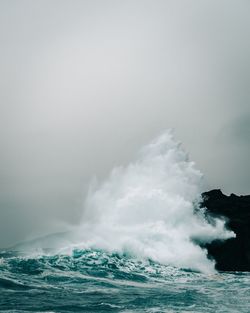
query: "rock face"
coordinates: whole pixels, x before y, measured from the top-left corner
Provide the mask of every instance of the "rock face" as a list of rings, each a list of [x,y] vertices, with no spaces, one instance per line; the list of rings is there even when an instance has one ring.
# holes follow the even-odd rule
[[[209,257],[213,258],[216,262],[216,269],[223,271],[250,271],[250,195],[246,196],[237,196],[233,194],[229,196],[224,195],[220,190],[214,190],[203,193],[203,206],[207,208],[207,214],[214,216],[222,216],[226,218],[226,224],[227,228],[235,232],[237,238],[232,238],[225,241],[215,241],[206,245],[208,251]]]

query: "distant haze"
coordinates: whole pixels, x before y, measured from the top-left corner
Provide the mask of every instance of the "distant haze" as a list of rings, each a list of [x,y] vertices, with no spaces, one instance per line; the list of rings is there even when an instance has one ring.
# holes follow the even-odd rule
[[[83,198],[90,180],[94,175],[100,180],[104,179],[113,167],[127,164],[134,158],[139,148],[167,128],[174,128],[176,138],[180,140],[199,170],[205,174],[206,189],[220,188],[226,193],[250,194],[249,156],[250,152],[250,2],[246,0],[161,0],[112,0],[73,0],[0,0],[0,138],[1,145],[0,164],[0,247],[11,245],[21,240],[45,233],[64,230],[66,225],[75,225],[81,217]]]

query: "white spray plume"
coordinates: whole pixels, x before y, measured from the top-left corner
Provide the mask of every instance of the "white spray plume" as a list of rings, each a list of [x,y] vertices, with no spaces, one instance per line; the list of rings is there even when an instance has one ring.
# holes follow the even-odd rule
[[[227,239],[235,234],[225,229],[223,220],[215,219],[212,224],[207,221],[201,211],[197,213],[193,212],[200,199],[202,175],[194,166],[193,162],[188,161],[187,155],[174,139],[171,131],[166,131],[158,138],[143,148],[138,159],[126,167],[120,167],[113,169],[109,178],[97,188],[92,186],[86,199],[82,225],[78,230],[82,241],[79,247],[86,248],[98,248],[107,250],[111,252],[127,252],[137,257],[148,258],[161,263],[184,268],[188,268],[204,272],[214,272],[214,262],[207,258],[207,251],[194,242],[198,241],[204,243],[209,242],[214,239]]]

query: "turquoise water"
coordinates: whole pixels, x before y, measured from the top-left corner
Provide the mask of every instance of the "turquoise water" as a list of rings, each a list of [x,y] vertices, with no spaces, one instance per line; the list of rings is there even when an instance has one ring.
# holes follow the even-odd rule
[[[207,251],[201,247],[216,239],[225,240],[236,235],[225,227],[225,220],[218,218],[207,218],[204,209],[199,209],[202,180],[202,175],[194,166],[180,146],[174,139],[171,132],[167,131],[144,147],[136,160],[127,166],[114,168],[108,178],[100,184],[92,184],[83,205],[81,221],[63,233],[44,236],[14,246],[19,251],[26,251],[26,255],[13,252],[0,252],[0,312],[54,312],[58,313],[75,312],[146,312],[150,313],[165,312],[205,312],[210,313],[227,312],[250,312],[250,273],[214,273],[214,262],[207,258]],[[50,251],[50,255],[44,253],[33,255],[36,250]],[[60,253],[71,250],[69,255]],[[27,251],[34,251],[28,255]]]
[[[13,252],[1,252],[0,257],[0,312],[7,312],[150,312],[241,312],[250,313],[250,273],[220,273],[208,275],[166,266],[147,260],[135,259],[127,255],[110,254],[102,251],[94,250],[79,251],[75,250],[72,255],[42,255],[31,257],[18,255]]]

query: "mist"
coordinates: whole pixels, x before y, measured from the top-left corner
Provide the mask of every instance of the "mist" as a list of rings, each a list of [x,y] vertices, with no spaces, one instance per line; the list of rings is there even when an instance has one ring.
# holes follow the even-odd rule
[[[250,142],[249,138],[250,112],[249,99],[250,60],[249,21],[250,2],[246,1],[108,1],[21,0],[11,1],[1,0],[0,5],[0,92],[1,102],[0,109],[1,123],[0,140],[1,144],[0,167],[0,246],[5,247],[22,240],[47,233],[63,231],[81,219],[85,194],[92,176],[102,181],[115,166],[128,164],[140,148],[165,129],[173,128],[175,136],[181,142],[198,169],[205,175],[205,189],[220,188],[226,193],[248,194],[250,190],[249,165]]]

